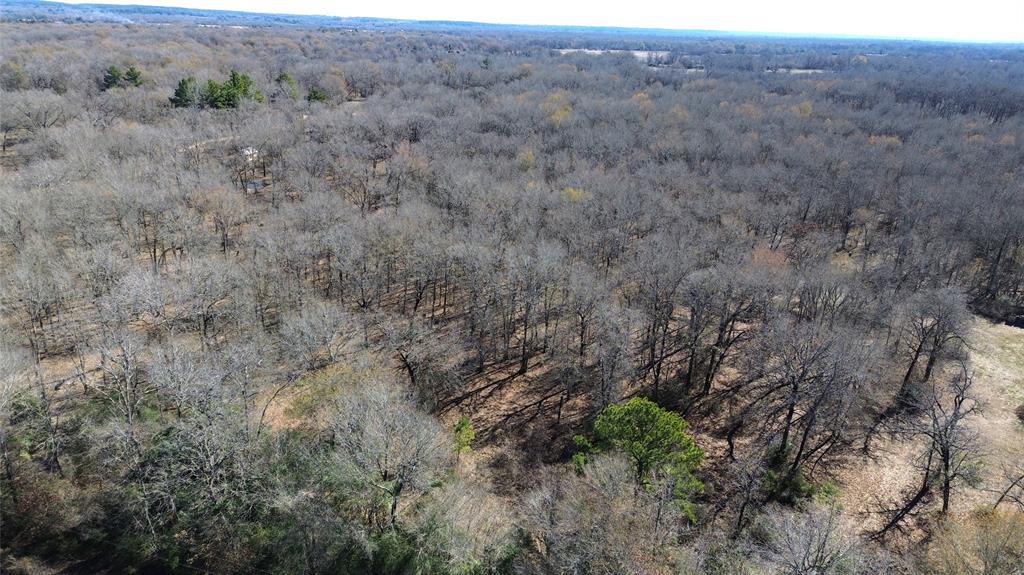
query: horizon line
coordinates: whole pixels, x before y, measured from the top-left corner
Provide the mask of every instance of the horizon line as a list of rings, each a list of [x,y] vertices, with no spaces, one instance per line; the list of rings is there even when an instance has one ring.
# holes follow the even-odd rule
[[[300,18],[320,18],[340,20],[357,20],[442,26],[447,25],[524,28],[541,30],[568,29],[575,31],[609,31],[657,33],[661,35],[680,34],[702,34],[710,36],[739,36],[786,39],[852,40],[984,45],[1024,46],[1024,40],[948,38],[944,37],[822,33],[814,32],[790,32],[755,30],[741,30],[686,28],[634,27],[607,25],[553,24],[440,19],[424,19],[369,16],[346,16],[316,13],[303,14],[299,13],[229,10],[217,8],[197,8],[168,4],[118,3],[97,2],[90,0],[9,0],[11,4],[34,3],[60,5],[135,8],[162,8],[175,10],[258,16],[270,16]]]

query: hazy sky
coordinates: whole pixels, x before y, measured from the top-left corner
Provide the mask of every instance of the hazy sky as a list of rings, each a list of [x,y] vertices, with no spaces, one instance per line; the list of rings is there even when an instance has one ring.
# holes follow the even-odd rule
[[[427,20],[456,20],[498,23],[585,25],[836,35],[848,35],[959,40],[1024,42],[1024,0],[715,0],[643,2],[615,0],[572,1],[548,0],[358,0],[354,1],[304,0],[90,0],[95,2],[160,5],[280,13],[378,17]]]

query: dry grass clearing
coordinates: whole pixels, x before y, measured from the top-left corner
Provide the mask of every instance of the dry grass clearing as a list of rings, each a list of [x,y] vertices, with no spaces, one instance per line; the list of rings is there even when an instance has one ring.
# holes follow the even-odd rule
[[[1003,467],[1024,460],[1024,427],[1013,412],[1024,400],[1024,329],[993,323],[983,319],[976,319],[972,334],[970,355],[975,377],[975,392],[981,409],[970,423],[977,435],[983,451],[984,464],[978,486],[958,490],[950,504],[954,515],[964,515],[980,506],[991,506],[997,496],[993,491],[1003,487]],[[851,464],[840,476],[843,504],[859,522],[861,528],[867,530],[877,526],[879,517],[870,513],[882,501],[897,497],[900,492],[920,480],[919,473],[913,466],[914,460],[926,446],[917,443],[886,438],[875,442],[871,458]]]

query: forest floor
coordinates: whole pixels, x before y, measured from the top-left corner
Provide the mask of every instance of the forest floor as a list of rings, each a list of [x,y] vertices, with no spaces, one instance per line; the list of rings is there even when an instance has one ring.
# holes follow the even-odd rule
[[[518,361],[488,367],[483,373],[471,379],[469,388],[463,396],[443,410],[442,421],[450,428],[461,415],[469,418],[476,434],[472,452],[460,457],[460,466],[474,476],[487,479],[499,495],[508,495],[537,487],[541,478],[536,472],[545,463],[566,460],[573,451],[572,430],[579,428],[587,413],[588,399],[577,391],[567,394],[558,376],[544,362],[534,362],[525,373],[520,374]]]
[[[980,409],[969,421],[969,425],[976,434],[983,462],[977,485],[958,489],[951,500],[951,511],[956,516],[962,516],[980,507],[990,507],[998,496],[998,490],[1006,486],[1003,474],[1004,467],[1024,460],[1024,425],[1017,418],[1013,410],[1024,402],[1024,329],[1017,328],[977,318],[972,333],[970,355],[975,381],[974,389]],[[879,437],[873,444],[870,459],[856,459],[840,473],[838,479],[841,489],[840,499],[852,518],[858,518],[858,527],[866,531],[877,528],[882,517],[875,513],[880,504],[891,503],[904,491],[915,486],[922,477],[913,464],[926,447],[922,442],[901,440],[891,437]]]

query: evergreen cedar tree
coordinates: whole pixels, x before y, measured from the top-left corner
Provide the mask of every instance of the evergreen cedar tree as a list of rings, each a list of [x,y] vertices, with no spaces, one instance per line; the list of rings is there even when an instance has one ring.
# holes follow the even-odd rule
[[[142,73],[136,66],[132,65],[123,71],[117,65],[111,65],[106,69],[102,78],[102,89],[107,90],[114,88],[122,88],[130,86],[135,87],[140,87],[143,83],[143,78]]]
[[[202,107],[216,109],[237,108],[243,100],[251,100],[255,102],[262,102],[264,98],[261,92],[255,88],[253,80],[247,75],[231,70],[228,80],[222,83],[210,78],[200,89],[194,77],[188,77],[180,80],[170,100],[175,107],[192,107],[198,105]]]

